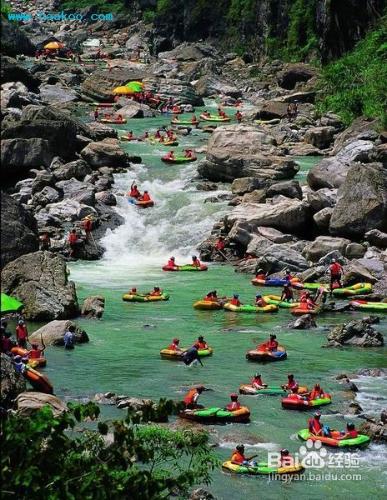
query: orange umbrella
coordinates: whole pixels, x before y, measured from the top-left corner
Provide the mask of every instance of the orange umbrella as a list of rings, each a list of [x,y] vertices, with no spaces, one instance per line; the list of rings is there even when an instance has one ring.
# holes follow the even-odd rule
[[[50,42],[44,46],[44,49],[52,50],[56,50],[64,47],[64,44],[63,44],[59,42]]]

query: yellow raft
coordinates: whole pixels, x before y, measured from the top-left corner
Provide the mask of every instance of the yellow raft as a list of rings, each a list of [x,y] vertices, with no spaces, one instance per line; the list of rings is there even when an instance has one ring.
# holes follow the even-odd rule
[[[193,304],[193,307],[198,310],[218,310],[222,309],[223,305],[216,301],[200,300]]]

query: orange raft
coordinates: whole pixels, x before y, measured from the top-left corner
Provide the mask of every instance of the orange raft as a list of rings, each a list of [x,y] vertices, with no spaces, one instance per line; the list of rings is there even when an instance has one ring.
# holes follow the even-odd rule
[[[37,391],[42,392],[48,394],[53,394],[53,387],[47,376],[46,376],[32,368],[27,366],[23,373],[24,376]]]
[[[42,367],[46,366],[47,362],[46,358],[45,357],[42,357],[38,358],[29,358],[29,365],[34,368],[38,366]],[[27,357],[29,353],[30,352],[26,349],[19,347],[14,347],[10,350],[12,354],[19,355],[23,357]]]

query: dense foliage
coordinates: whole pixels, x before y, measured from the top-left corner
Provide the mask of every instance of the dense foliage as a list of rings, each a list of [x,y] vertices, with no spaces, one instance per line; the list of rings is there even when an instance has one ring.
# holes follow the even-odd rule
[[[141,417],[130,412],[125,420],[109,422],[98,422],[97,431],[90,422],[98,418],[99,408],[93,403],[70,406],[70,411],[58,417],[54,417],[49,407],[43,408],[29,418],[10,415],[2,422],[1,434],[2,440],[1,466],[2,474],[2,498],[93,499],[154,499],[167,498],[172,492],[176,495],[184,495],[193,484],[210,482],[210,471],[217,465],[217,461],[209,449],[207,433],[187,430],[172,431],[168,427],[147,423],[151,421],[164,421],[166,414],[173,410],[173,403],[161,400],[158,409],[147,408]],[[87,423],[80,429],[81,422]]]
[[[338,113],[348,125],[356,117],[361,115],[379,118],[383,126],[387,127],[387,18],[384,18],[378,28],[367,35],[355,48],[352,52],[324,68],[320,85],[322,93],[322,97],[319,107],[322,112],[330,110]]]

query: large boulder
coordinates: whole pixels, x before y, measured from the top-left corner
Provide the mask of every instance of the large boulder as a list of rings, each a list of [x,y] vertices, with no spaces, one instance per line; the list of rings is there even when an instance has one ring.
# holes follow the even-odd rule
[[[34,45],[25,33],[19,28],[18,24],[9,21],[2,15],[2,31],[1,35],[2,53],[11,56],[15,56],[20,54],[29,55],[34,55],[35,49]]]
[[[346,286],[355,284],[361,282],[367,282],[373,284],[377,282],[377,277],[376,279],[367,268],[358,261],[352,259],[344,268],[344,273],[343,282]]]
[[[144,70],[133,66],[130,68],[114,68],[110,71],[106,70],[101,70],[95,71],[82,82],[81,87],[81,92],[88,97],[98,101],[112,101],[112,90],[116,87],[124,85],[129,81],[142,80],[145,75]]]
[[[231,188],[231,192],[236,195],[244,195],[245,193],[249,193],[262,188],[267,187],[268,182],[260,178],[256,177],[244,177],[240,178],[236,178],[232,183]]]
[[[54,152],[50,151],[50,146],[49,141],[38,137],[26,139],[21,138],[9,139],[1,139],[1,167],[3,174],[9,178],[16,177],[26,173],[32,168],[37,168],[43,166],[49,166],[55,154]]]
[[[355,119],[349,127],[345,128],[341,133],[336,136],[333,150],[333,154],[337,154],[347,145],[356,141],[374,141],[378,138],[378,134],[377,130],[378,126],[378,121],[374,119],[368,118],[363,116]]]
[[[34,217],[21,206],[12,197],[5,193],[1,193],[1,267],[16,259],[22,255],[38,250],[39,244],[36,221]]]
[[[94,206],[95,202],[95,190],[94,186],[89,183],[79,181],[73,177],[72,179],[60,181],[56,183],[56,187],[62,191],[64,199],[70,199],[89,206]]]
[[[358,165],[350,168],[344,183],[338,192],[338,196],[337,203],[333,210],[329,228],[331,234],[335,235],[346,236],[352,238],[362,238],[366,232],[372,229],[387,230],[387,168],[381,164],[375,163],[373,164]]]
[[[307,130],[304,137],[305,142],[314,146],[320,149],[324,149],[330,146],[332,142],[335,131],[334,127],[327,126],[325,127],[313,127]]]
[[[39,251],[24,255],[7,264],[2,271],[2,288],[4,292],[18,297],[24,303],[24,315],[27,320],[40,321],[56,319],[65,319],[75,317],[79,311],[76,292],[74,283],[68,280],[68,273],[65,261],[60,255],[45,251]]]
[[[356,320],[334,327],[328,335],[327,337],[328,341],[328,347],[339,347],[347,345],[362,347],[382,347],[384,343],[383,335],[375,329],[372,325],[375,322],[373,318],[364,318],[361,320]]]
[[[259,253],[257,260],[256,265],[271,273],[279,272],[286,268],[293,272],[300,272],[305,270],[308,268],[308,264],[304,257],[296,250],[285,244],[270,244],[266,249]]]
[[[139,118],[150,117],[154,116],[154,112],[148,105],[139,103],[131,100],[127,102],[124,106],[119,109],[119,114],[123,116],[123,117],[127,119],[134,118]]]
[[[377,229],[372,229],[365,234],[365,239],[373,245],[374,245],[380,248],[386,249],[387,247],[387,233],[385,232],[380,231]]]
[[[104,167],[102,166],[121,167],[126,168],[130,166],[129,157],[120,147],[117,140],[112,139],[106,139],[99,142],[93,142],[87,145],[80,153],[82,157],[87,163],[93,167]]]
[[[171,98],[177,103],[186,104],[190,104],[193,106],[203,106],[203,101],[202,97],[198,95],[195,89],[189,81],[185,81],[178,79],[167,78],[163,75],[162,77],[155,77],[144,79],[145,86],[155,94],[159,95],[164,100]]]
[[[299,182],[295,180],[290,180],[288,181],[284,181],[277,183],[270,186],[267,191],[267,197],[273,197],[278,195],[282,195],[289,198],[297,198],[301,200],[303,196],[302,195],[302,191]]]
[[[333,207],[336,203],[337,193],[336,189],[323,188],[316,191],[308,191],[306,197],[309,205],[314,212],[318,212],[325,208],[329,208]]]
[[[279,85],[283,88],[290,90],[295,88],[296,84],[302,82],[306,82],[316,75],[316,70],[312,67],[308,65],[301,63],[295,64],[288,64],[277,76],[277,80]]]
[[[95,296],[91,296],[86,298],[83,303],[81,310],[81,314],[90,318],[101,318],[104,312],[105,304],[105,298],[99,294]]]
[[[323,257],[329,253],[333,251],[337,251],[344,256],[347,245],[351,244],[350,240],[343,238],[337,238],[326,236],[318,236],[315,240],[306,246],[303,251],[303,255],[305,256],[308,261],[317,262]]]
[[[33,91],[38,91],[39,80],[35,77],[26,69],[22,66],[15,59],[8,57],[2,57],[1,62],[1,84],[8,82],[20,82],[25,85],[28,90]]]
[[[262,104],[258,105],[256,112],[256,119],[268,120],[284,118],[287,114],[287,110],[288,104],[284,102],[276,101],[264,101]]]
[[[55,320],[51,321],[42,327],[35,331],[29,336],[31,341],[40,342],[42,338],[46,345],[59,346],[64,346],[64,336],[66,332],[71,325],[76,327],[75,335],[75,339],[76,343],[84,343],[89,341],[89,338],[86,332],[78,327],[76,324],[71,321],[67,320]]]
[[[358,429],[359,433],[364,434],[370,437],[374,441],[387,443],[387,419],[386,410],[383,410],[380,416],[380,421],[375,418],[372,419],[368,417],[366,422],[361,423]]]
[[[313,219],[316,225],[320,230],[324,232],[328,229],[333,210],[333,208],[329,207],[327,207],[317,212],[313,215]]]
[[[11,361],[10,357],[2,353],[0,353],[1,361],[0,365],[1,381],[0,402],[0,406],[5,409],[9,408],[13,406],[14,401],[19,394],[26,390],[26,382],[23,376],[17,373],[16,372],[14,366]]]
[[[207,97],[212,96],[217,94],[221,94],[237,98],[241,97],[241,90],[237,87],[229,83],[224,80],[219,78],[212,75],[205,74],[198,79],[193,85],[197,93],[201,97]]]
[[[75,101],[79,99],[79,95],[74,89],[66,88],[59,84],[52,85],[48,84],[40,85],[40,94],[41,100],[45,103],[50,104],[63,104]]]
[[[41,392],[27,391],[29,392],[24,392],[18,395],[16,399],[17,410],[17,414],[24,417],[28,417],[33,415],[37,411],[46,406],[49,406],[53,413],[54,417],[56,417],[67,411],[68,411],[67,407],[64,402],[57,397],[51,394],[46,394]]]

